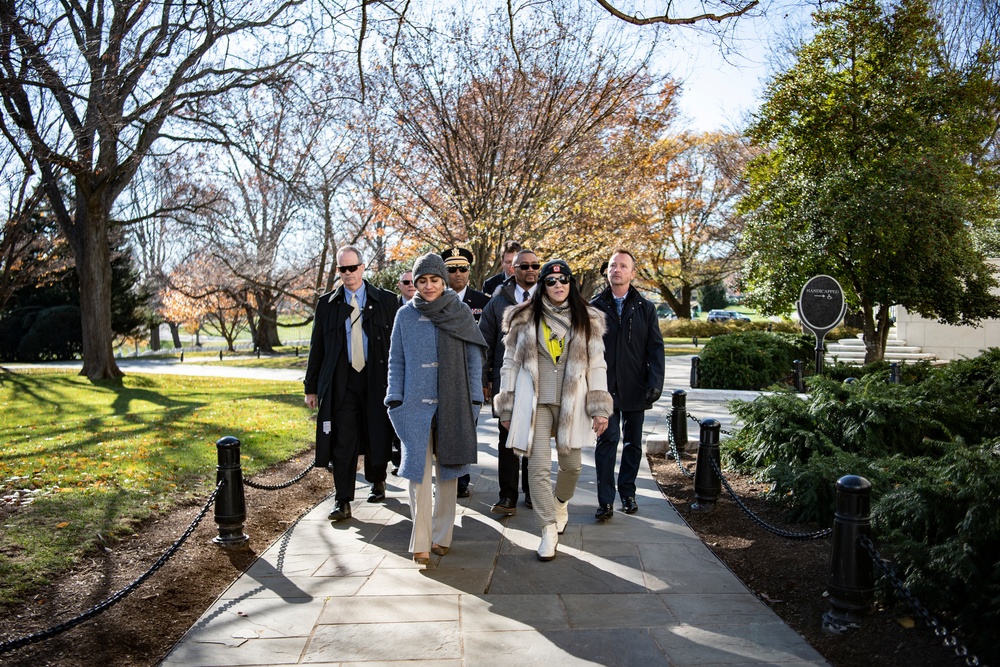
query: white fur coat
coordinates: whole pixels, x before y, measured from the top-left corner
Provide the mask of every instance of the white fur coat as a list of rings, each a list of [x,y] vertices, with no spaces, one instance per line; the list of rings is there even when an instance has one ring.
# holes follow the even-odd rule
[[[607,368],[604,355],[603,336],[606,326],[604,314],[588,305],[591,327],[591,339],[584,341],[581,336],[570,335],[565,350],[565,368],[556,434],[556,444],[559,452],[582,448],[583,444],[596,438],[591,428],[593,416],[609,417],[613,409],[613,400],[607,389]],[[537,401],[539,343],[530,302],[510,307],[505,311],[503,321],[505,352],[501,375],[500,393],[494,399],[496,411],[502,421],[511,420],[507,446],[519,451],[530,452],[534,430]]]

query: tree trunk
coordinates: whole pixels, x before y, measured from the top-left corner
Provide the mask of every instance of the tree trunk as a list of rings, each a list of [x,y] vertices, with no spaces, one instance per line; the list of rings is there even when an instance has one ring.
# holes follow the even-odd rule
[[[80,374],[92,381],[105,380],[119,380],[124,375],[116,364],[112,347],[113,333],[111,322],[111,255],[108,240],[108,213],[99,204],[95,204],[78,195],[74,221],[68,225],[68,234],[73,250],[80,290],[80,305],[82,334],[83,366]]]
[[[256,313],[253,308],[249,303],[244,303],[244,310],[246,315],[248,328],[251,336],[251,339],[254,343],[254,350],[256,351],[258,332]]]
[[[160,338],[159,323],[157,322],[149,323],[149,333],[150,349],[153,351],[159,351],[162,347]]]
[[[863,338],[866,350],[865,357],[865,365],[882,359],[884,355],[884,340],[882,336],[877,323],[873,305],[869,303],[864,303],[862,307],[862,313],[864,322],[863,333]],[[881,319],[881,310],[879,314],[879,319]],[[887,308],[885,312],[887,315]]]
[[[274,348],[281,345],[277,329],[277,315],[275,301],[271,293],[261,290],[255,294],[258,318],[257,327],[254,337],[255,346],[260,352],[273,353]]]
[[[661,290],[660,295],[673,311],[677,318],[682,319],[691,319],[691,305],[690,301],[691,289],[689,286],[682,286],[680,299],[678,298],[672,290],[666,289]]]
[[[274,353],[274,348],[281,345],[277,330],[277,325],[275,320],[262,315],[259,320],[256,335],[254,339],[256,347],[262,352],[270,353]],[[272,308],[272,317],[274,312]]]
[[[173,344],[175,349],[179,349],[183,347],[182,341],[180,339],[180,334],[179,332],[180,328],[178,323],[174,322],[167,322],[170,331]]]

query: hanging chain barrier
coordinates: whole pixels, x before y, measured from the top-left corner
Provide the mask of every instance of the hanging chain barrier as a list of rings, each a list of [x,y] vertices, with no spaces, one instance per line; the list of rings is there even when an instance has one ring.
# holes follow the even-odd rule
[[[832,534],[832,527],[809,533],[803,533],[793,532],[773,526],[754,513],[736,493],[724,476],[714,458],[706,457],[711,463],[712,469],[736,504],[749,518],[762,528],[780,537],[788,539],[802,541],[825,538]],[[686,416],[700,426],[703,422],[689,412]],[[732,432],[720,429],[720,433],[732,436]],[[671,431],[671,440],[672,450],[676,453],[676,449],[673,445],[672,428]],[[693,477],[693,473],[689,475],[685,470],[686,476]]]
[[[213,492],[209,497],[196,517],[184,532],[149,569],[132,582],[108,598],[72,619],[31,635],[0,643],[0,655],[4,654],[19,648],[52,638],[102,613],[116,604],[133,592],[169,560],[191,535],[209,511],[225,482],[219,481]]]
[[[246,486],[260,490],[272,491],[287,488],[300,481],[314,468],[313,464],[309,464],[303,471],[293,478],[285,482],[279,484],[269,485],[255,482],[249,479],[244,479],[243,482]]]
[[[883,558],[868,535],[861,534],[858,539],[861,545],[872,559],[875,565],[890,582],[894,590],[899,596],[924,622],[942,642],[945,647],[953,649],[957,657],[964,659],[965,664],[971,667],[984,667],[978,657],[970,653],[966,646],[960,642],[954,634],[937,620],[915,597],[898,576],[890,563]]]
[[[771,525],[754,513],[735,492],[723,475],[715,459],[711,457],[707,457],[711,463],[713,471],[719,478],[725,488],[741,510],[760,527],[776,535],[787,539],[804,541],[829,537],[832,533],[832,527],[809,533],[800,533],[788,531]]]
[[[687,414],[688,418],[696,423],[701,427],[702,421],[689,412]],[[720,428],[720,433],[726,435],[731,436],[735,435],[734,432],[725,430]]]
[[[670,449],[678,468],[683,475],[690,479],[694,477],[695,473],[689,469],[682,463],[680,454],[677,446],[676,439],[673,428],[673,420],[669,415],[666,420],[668,425]]]

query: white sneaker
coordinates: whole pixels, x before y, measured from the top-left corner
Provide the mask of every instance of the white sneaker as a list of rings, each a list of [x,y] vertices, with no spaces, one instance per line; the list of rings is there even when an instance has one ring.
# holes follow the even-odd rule
[[[561,502],[556,497],[555,502],[555,512],[556,526],[558,534],[562,535],[564,532],[568,522],[568,505],[569,501]]]
[[[538,559],[542,561],[549,561],[555,558],[556,552],[556,547],[558,543],[558,532],[555,524],[549,524],[544,527],[540,544],[537,551]]]

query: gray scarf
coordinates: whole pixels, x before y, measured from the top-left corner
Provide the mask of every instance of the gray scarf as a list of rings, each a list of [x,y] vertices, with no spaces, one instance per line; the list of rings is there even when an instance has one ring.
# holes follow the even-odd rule
[[[477,462],[476,421],[469,398],[471,394],[466,359],[466,344],[479,345],[481,356],[485,356],[486,343],[468,307],[458,299],[457,293],[448,289],[434,301],[428,302],[417,293],[413,298],[414,305],[420,314],[430,319],[437,329],[438,357],[438,386],[437,433],[436,453],[440,464],[447,466],[460,466]]]
[[[547,295],[544,295],[542,299],[542,312],[544,320],[551,330],[554,336],[559,339],[564,339],[571,328],[571,318],[568,299],[564,301],[562,305],[556,306],[550,301]]]

